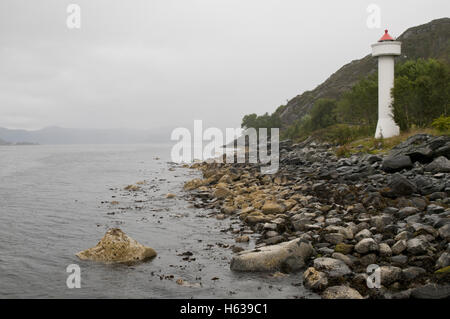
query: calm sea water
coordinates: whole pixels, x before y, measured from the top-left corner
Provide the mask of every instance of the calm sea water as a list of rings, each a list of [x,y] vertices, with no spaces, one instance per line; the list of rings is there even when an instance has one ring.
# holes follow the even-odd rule
[[[233,252],[222,246],[234,244],[234,237],[228,232],[220,231],[231,227],[239,228],[237,221],[228,220],[220,221],[207,216],[211,211],[192,208],[192,204],[181,197],[183,182],[199,175],[196,171],[174,166],[169,161],[170,147],[150,145],[89,145],[43,146],[0,146],[0,298],[232,298],[267,298],[316,297],[301,286],[301,273],[275,278],[267,274],[243,274],[231,272],[228,265]],[[159,255],[149,262],[133,265],[110,265],[80,260],[74,255],[79,251],[95,246],[107,229],[117,226],[141,243],[153,247]],[[68,289],[66,283],[67,276],[66,266],[77,263],[81,269],[81,289]],[[122,190],[125,186],[139,181],[146,181],[141,192],[132,193]],[[193,252],[194,261],[184,261],[180,254],[187,251]],[[193,287],[180,286],[175,281],[180,278],[197,286]],[[177,193],[177,199],[165,199],[167,192]],[[119,201],[116,206],[110,201]]]

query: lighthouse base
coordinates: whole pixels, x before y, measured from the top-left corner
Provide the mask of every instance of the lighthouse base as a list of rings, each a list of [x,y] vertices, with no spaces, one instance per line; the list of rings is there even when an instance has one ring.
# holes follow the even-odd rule
[[[398,136],[400,133],[400,129],[393,119],[391,118],[382,118],[378,120],[375,136],[375,138],[389,138],[394,136]]]

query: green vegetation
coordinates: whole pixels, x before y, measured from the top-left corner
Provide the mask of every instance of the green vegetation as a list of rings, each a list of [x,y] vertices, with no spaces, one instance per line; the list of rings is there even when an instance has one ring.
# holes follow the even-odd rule
[[[433,121],[431,125],[434,129],[436,129],[441,132],[449,131],[450,129],[450,117],[441,115],[441,116]]]
[[[403,132],[413,127],[429,127],[435,119],[442,115],[448,115],[450,99],[450,66],[442,62],[432,59],[425,60],[421,59],[415,61],[409,61],[397,66],[393,92],[394,104],[393,102],[394,119]]]
[[[280,106],[271,116],[267,113],[261,116],[254,114],[243,116],[242,127],[246,128],[277,127],[281,128],[281,137],[296,140],[303,140],[311,135],[319,139],[340,145],[348,144],[353,141],[365,138],[369,144],[361,147],[374,153],[379,149],[386,149],[383,145],[384,141],[373,139],[378,117],[378,82],[376,72],[359,81],[350,89],[342,94],[339,99],[317,99],[309,113],[293,124],[287,127],[283,127],[279,116],[287,106]],[[417,60],[410,60],[396,66],[396,77],[392,94],[394,98],[393,109],[394,119],[400,127],[403,137],[410,132],[428,128],[434,128],[436,132],[445,133],[450,131],[449,105],[450,97],[450,67],[446,62],[430,59],[419,59]],[[343,156],[349,152],[345,147],[339,151]]]
[[[281,128],[281,123],[279,115],[284,109],[286,106],[284,105],[280,105],[275,112],[270,115],[267,112],[259,117],[256,113],[245,115],[242,120],[241,127],[244,128],[253,128],[257,129],[262,128]]]

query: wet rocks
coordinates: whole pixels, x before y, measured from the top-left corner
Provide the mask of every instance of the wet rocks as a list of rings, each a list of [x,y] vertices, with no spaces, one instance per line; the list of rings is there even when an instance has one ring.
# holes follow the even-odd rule
[[[347,286],[342,285],[340,286],[333,286],[328,288],[323,292],[322,297],[322,298],[327,299],[363,299],[363,298],[360,293],[356,290]]]
[[[257,249],[241,252],[233,257],[231,268],[237,271],[288,271],[305,267],[304,279],[306,287],[318,291],[324,291],[330,284],[329,296],[339,294],[349,283],[362,294],[373,298],[388,297],[387,291],[395,291],[391,297],[406,298],[413,290],[427,282],[442,282],[447,275],[450,231],[450,173],[446,169],[450,152],[450,138],[421,134],[412,137],[392,149],[388,156],[355,154],[348,158],[337,158],[329,145],[306,143],[299,144],[281,143],[279,171],[274,175],[261,174],[257,165],[213,163],[207,164],[196,164],[203,172],[204,179],[193,183],[197,189],[196,204],[215,211],[214,216],[220,213],[232,224],[242,222],[242,228],[231,227],[233,236],[242,237],[248,229],[254,232]],[[367,267],[371,264],[382,266],[384,290],[376,293],[368,291],[365,281]],[[294,252],[280,247],[294,240],[298,240],[310,246],[305,258],[287,257]],[[308,259],[315,254],[315,259]],[[226,190],[221,194],[219,189]]]
[[[230,266],[231,270],[236,271],[255,271],[259,272],[270,271],[277,271],[279,270],[289,272],[301,269],[305,264],[305,260],[312,255],[313,250],[311,244],[295,239],[294,240],[276,245],[262,247],[258,249],[240,252],[232,258]]]
[[[350,269],[343,261],[332,258],[322,257],[315,259],[313,264],[315,269],[322,272],[326,273],[328,277],[335,278],[340,278],[348,275],[352,273]]]
[[[320,291],[326,288],[328,284],[328,280],[325,273],[318,271],[314,268],[313,267],[309,267],[303,274],[303,278],[305,286],[309,289],[316,291]]]
[[[119,228],[115,228],[108,230],[104,236],[96,246],[78,253],[75,255],[83,260],[90,260],[102,262],[114,262],[127,263],[147,260],[156,256],[155,250],[149,247],[142,245],[135,240],[128,236]]]

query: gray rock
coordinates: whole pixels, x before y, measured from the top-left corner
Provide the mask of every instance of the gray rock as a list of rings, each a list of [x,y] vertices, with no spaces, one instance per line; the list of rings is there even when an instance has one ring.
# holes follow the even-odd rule
[[[402,279],[406,281],[411,281],[417,278],[426,273],[426,270],[420,267],[409,267],[402,270]]]
[[[450,172],[450,160],[443,156],[440,156],[435,159],[429,164],[424,167],[425,171],[435,173],[446,172]]]
[[[427,177],[420,175],[418,175],[414,177],[413,181],[417,188],[419,193],[423,195],[428,195],[436,192],[440,192],[444,188],[444,184],[432,178]]]
[[[394,255],[398,255],[402,253],[407,247],[407,243],[405,239],[404,239],[397,241],[392,247],[392,252]]]
[[[355,245],[355,249],[358,253],[363,254],[365,254],[370,252],[374,252],[378,251],[379,247],[375,240],[371,238],[364,238]]]
[[[320,291],[324,289],[325,289],[328,284],[328,280],[325,273],[318,271],[314,268],[313,267],[309,267],[303,274],[303,278],[304,282],[306,288],[316,291]]]
[[[435,267],[438,269],[446,267],[450,265],[450,254],[449,252],[445,252],[441,254],[441,255],[437,261]]]
[[[402,266],[406,265],[408,261],[408,257],[404,255],[396,255],[398,256],[393,256],[389,259],[391,259],[391,263],[395,265]]]
[[[404,207],[398,211],[398,216],[401,218],[405,218],[405,217],[419,213],[419,209],[415,207]]]
[[[410,157],[408,156],[403,155],[400,155],[396,156],[390,156],[384,159],[382,163],[382,167],[380,168],[386,172],[391,173],[403,170],[404,169],[408,169],[413,167],[413,165]]]
[[[369,229],[363,229],[354,236],[354,237],[358,242],[365,238],[371,238],[373,236]]]
[[[438,229],[439,233],[439,236],[444,239],[448,241],[450,241],[450,224],[447,224]]]
[[[389,183],[388,184],[389,189],[390,187],[390,192],[386,193],[386,195],[391,196],[405,196],[410,195],[416,192],[417,192],[417,188],[415,184],[400,174],[396,173],[391,178]]]
[[[427,212],[431,214],[439,214],[445,211],[444,207],[438,205],[432,204],[431,204],[427,206]]]
[[[442,299],[449,298],[450,296],[450,286],[449,284],[443,285],[433,284],[431,283],[424,286],[419,287],[412,290],[411,295],[412,298],[421,299]]]
[[[393,255],[392,254],[392,251],[390,247],[390,246],[385,243],[380,243],[379,246],[379,252],[380,256],[384,256],[384,257]]]
[[[320,257],[322,258],[316,258],[314,261],[314,268],[327,274],[329,277],[334,278],[339,278],[345,276],[346,276],[352,273],[349,267],[342,261],[337,259],[324,257]]]
[[[394,239],[398,241],[399,240],[401,240],[408,239],[409,235],[410,234],[406,231],[401,231],[401,232],[397,234],[394,238]]]
[[[342,261],[351,268],[353,266],[353,262],[351,258],[348,256],[338,252],[334,252],[331,256],[332,258],[337,259]]]
[[[328,288],[322,293],[322,298],[327,299],[363,299],[363,298],[360,293],[356,290],[347,286],[333,286]]]
[[[401,279],[402,271],[402,269],[398,267],[390,266],[381,266],[380,269],[381,280],[381,284],[385,286],[389,285]]]
[[[345,238],[343,237],[345,236],[339,233],[329,233],[324,235],[324,239],[328,242],[336,245],[343,242]]]
[[[231,270],[236,271],[242,271],[246,272],[251,271],[276,271],[281,270],[287,272],[298,270],[304,267],[306,259],[312,255],[313,249],[311,245],[298,239],[294,239],[294,240],[276,245],[262,247],[258,249],[245,251],[239,253],[232,258],[230,266]]]
[[[362,256],[359,260],[360,264],[364,266],[367,266],[372,264],[376,264],[377,262],[377,255],[373,253],[372,253]]]
[[[421,255],[426,253],[428,248],[429,248],[429,243],[423,239],[419,238],[414,238],[407,241],[407,251],[412,254],[415,255]]]

